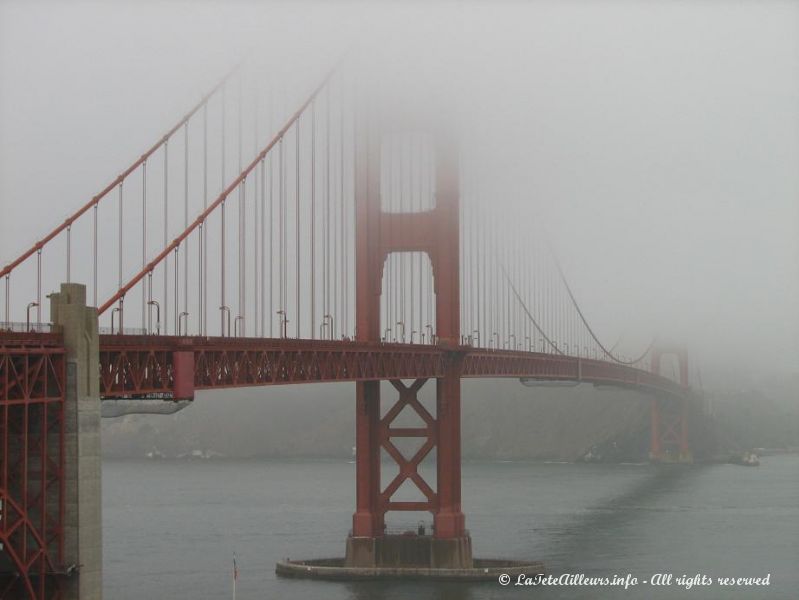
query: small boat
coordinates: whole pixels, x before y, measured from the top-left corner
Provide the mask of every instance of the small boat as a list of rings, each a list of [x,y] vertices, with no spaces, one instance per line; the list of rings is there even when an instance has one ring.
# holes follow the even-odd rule
[[[180,459],[195,460],[206,460],[215,458],[219,458],[225,456],[221,453],[212,450],[202,449],[195,449],[189,452],[180,454],[176,457]]]
[[[153,449],[145,454],[146,458],[152,460],[160,459],[164,459],[165,455],[159,450],[154,446]]]
[[[755,453],[750,451],[746,451],[740,454],[736,454],[731,457],[729,463],[744,466],[760,466],[760,461],[758,455]]]

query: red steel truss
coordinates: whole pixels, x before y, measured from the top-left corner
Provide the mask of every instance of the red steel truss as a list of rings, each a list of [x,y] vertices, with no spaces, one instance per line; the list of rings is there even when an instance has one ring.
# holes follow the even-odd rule
[[[688,437],[688,396],[684,394],[677,398],[657,397],[652,400],[651,409],[650,459],[656,461],[677,461],[690,460],[691,455]],[[687,354],[684,348],[655,347],[652,353],[652,373],[659,376],[661,372],[661,360],[663,355],[673,355],[678,359],[680,388],[688,390],[688,377]]]
[[[60,597],[59,573],[63,572],[64,534],[64,432],[65,354],[58,335],[3,334],[0,338],[0,546],[0,598],[25,598],[40,600]]]
[[[477,349],[466,346],[447,348],[443,346],[375,343],[342,341],[246,338],[188,338],[160,336],[102,335],[100,345],[101,394],[104,399],[144,397],[191,398],[194,390],[221,388],[322,382],[371,381],[442,377],[448,355],[463,355],[463,378],[531,378],[556,381],[560,380],[633,387],[682,397],[684,389],[680,384],[657,374],[605,361],[542,353]],[[179,377],[183,372],[182,391],[175,392],[176,372]],[[176,361],[187,356],[189,361],[176,365]],[[185,374],[192,375],[188,386],[185,380]]]

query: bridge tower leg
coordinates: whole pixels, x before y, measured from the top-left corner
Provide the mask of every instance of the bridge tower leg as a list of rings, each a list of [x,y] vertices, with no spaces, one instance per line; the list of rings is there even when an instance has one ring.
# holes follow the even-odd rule
[[[669,397],[657,397],[652,400],[651,405],[650,459],[654,462],[692,462],[692,455],[689,442],[688,431],[688,398],[687,394],[679,400]],[[676,355],[679,367],[679,379],[681,385],[686,391],[689,387],[688,378],[687,354],[684,348],[653,348],[651,369],[653,373],[661,375],[661,360],[664,355]]]
[[[375,127],[374,121],[362,121],[357,132],[355,196],[356,304],[356,339],[360,342],[380,343],[381,339],[380,308],[384,264],[392,252],[425,252],[432,265],[436,298],[436,344],[452,350],[445,355],[443,371],[436,381],[436,414],[433,418],[418,402],[416,394],[426,380],[418,380],[408,387],[403,381],[391,381],[400,397],[381,420],[380,382],[356,383],[356,508],[351,535],[348,539],[345,565],[355,567],[405,566],[456,568],[471,568],[473,564],[470,541],[461,507],[460,384],[462,357],[458,351],[460,339],[459,274],[459,191],[458,154],[454,140],[445,133],[435,132],[436,179],[435,206],[428,210],[410,213],[390,213],[381,211],[380,187],[382,130]],[[428,510],[433,514],[434,535],[419,535],[410,542],[408,536],[393,536],[385,534],[385,514],[389,511],[415,511]],[[425,428],[403,429],[390,427],[392,419],[409,404],[426,423]],[[391,437],[424,437],[425,442],[415,456],[407,461],[391,443]],[[422,502],[393,502],[391,496],[405,480],[411,480],[427,499]],[[417,467],[434,446],[436,450],[437,481],[434,489],[418,474]],[[399,464],[399,475],[383,490],[381,486],[381,448]]]
[[[64,413],[65,486],[64,541],[64,563],[76,570],[65,582],[65,600],[100,600],[102,596],[101,467],[100,422],[100,393],[97,366],[99,362],[99,342],[97,310],[86,306],[86,287],[80,284],[62,284],[59,293],[50,294],[51,321],[56,330],[62,332],[66,354],[66,387]]]

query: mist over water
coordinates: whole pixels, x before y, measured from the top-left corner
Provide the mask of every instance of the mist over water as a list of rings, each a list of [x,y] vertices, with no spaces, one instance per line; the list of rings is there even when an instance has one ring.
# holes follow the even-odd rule
[[[399,3],[69,3],[2,3],[0,10],[0,196],[4,218],[0,262],[6,262],[106,184],[149,145],[237,61],[265,64],[264,78],[275,83],[310,81],[339,59],[359,69],[358,83],[365,91],[402,90],[403,100],[436,98],[436,111],[461,121],[461,138],[472,168],[461,176],[479,182],[482,202],[498,218],[547,232],[590,322],[610,345],[620,336],[632,355],[654,335],[688,344],[707,381],[721,386],[742,367],[772,377],[794,372],[799,354],[799,323],[794,308],[799,298],[799,173],[799,13],[794,2],[505,3],[449,2],[404,5]]]
[[[480,584],[340,583],[276,579],[273,566],[278,559],[342,556],[354,504],[354,465],[341,461],[105,461],[104,470],[105,595],[121,600],[145,597],[216,599],[230,595],[232,552],[236,550],[240,572],[238,598],[323,598],[341,600],[418,598],[436,600],[519,598],[661,598],[790,598],[799,584],[795,568],[799,554],[795,542],[799,534],[799,461],[796,456],[766,457],[760,469],[744,469],[733,465],[687,466],[545,464],[525,462],[466,462],[463,469],[464,509],[476,556],[543,559],[552,574],[577,573],[598,577],[630,574],[643,580],[657,573],[719,577],[764,577],[771,572],[769,588],[696,587],[690,590],[642,585],[626,590],[615,588],[503,588],[496,582]],[[416,522],[401,522],[401,514],[391,526],[415,528]]]
[[[379,108],[389,122],[424,107],[428,119],[455,122],[461,147],[461,181],[500,239],[512,233],[550,245],[599,338],[634,356],[654,337],[688,346],[692,382],[715,400],[718,420],[742,447],[799,446],[799,19],[799,3],[790,1],[670,2],[355,2],[119,2],[0,2],[0,265],[5,265],[116,177],[240,60],[253,71],[264,94],[280,89],[269,123],[274,129],[333,64],[342,64],[353,89],[382,99]],[[232,551],[240,558],[239,598],[421,599],[566,598],[790,598],[799,587],[799,463],[796,455],[765,457],[757,470],[726,465],[664,466],[495,462],[496,457],[544,456],[545,444],[511,448],[498,442],[548,428],[553,457],[569,423],[601,429],[597,439],[621,433],[587,411],[573,416],[557,405],[557,395],[589,401],[602,393],[476,388],[469,400],[485,407],[465,415],[466,446],[485,459],[463,467],[463,505],[476,556],[542,559],[554,573],[653,575],[772,576],[766,590],[706,588],[513,589],[497,585],[335,584],[275,579],[274,563],[281,558],[342,556],[354,506],[355,470],[348,460],[355,391],[316,385],[232,393],[204,392],[195,404],[174,417],[130,417],[106,423],[106,441],[116,454],[137,458],[169,437],[177,454],[194,448],[231,451],[220,461],[105,460],[103,473],[105,597],[221,599],[230,595]],[[263,443],[261,437],[276,429],[294,428],[285,445]],[[124,269],[129,277],[142,265],[135,236],[122,243],[136,256]],[[99,264],[117,284],[116,255],[103,254]],[[84,252],[73,258],[77,272],[89,273],[91,257]],[[45,270],[63,266],[61,249],[45,258]],[[25,309],[31,289],[17,284],[15,300]],[[161,231],[149,238],[152,254],[162,249]],[[244,162],[261,148],[247,137]],[[116,221],[99,234],[115,243]],[[211,185],[212,199],[223,187],[222,177]],[[650,399],[629,391],[626,403]]]

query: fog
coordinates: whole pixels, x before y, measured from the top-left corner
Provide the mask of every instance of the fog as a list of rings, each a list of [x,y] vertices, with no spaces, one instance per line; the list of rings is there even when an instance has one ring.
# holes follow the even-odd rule
[[[799,4],[792,2],[602,2],[508,3],[280,3],[230,2],[0,3],[0,264],[5,264],[109,182],[168,128],[236,61],[255,58],[268,62],[273,79],[312,79],[339,59],[357,61],[361,86],[379,86],[389,79],[405,93],[418,89],[459,115],[462,139],[475,158],[482,189],[493,212],[545,229],[587,317],[608,338],[656,335],[686,343],[701,368],[721,380],[736,371],[743,377],[796,376],[799,362],[799,28]]]

